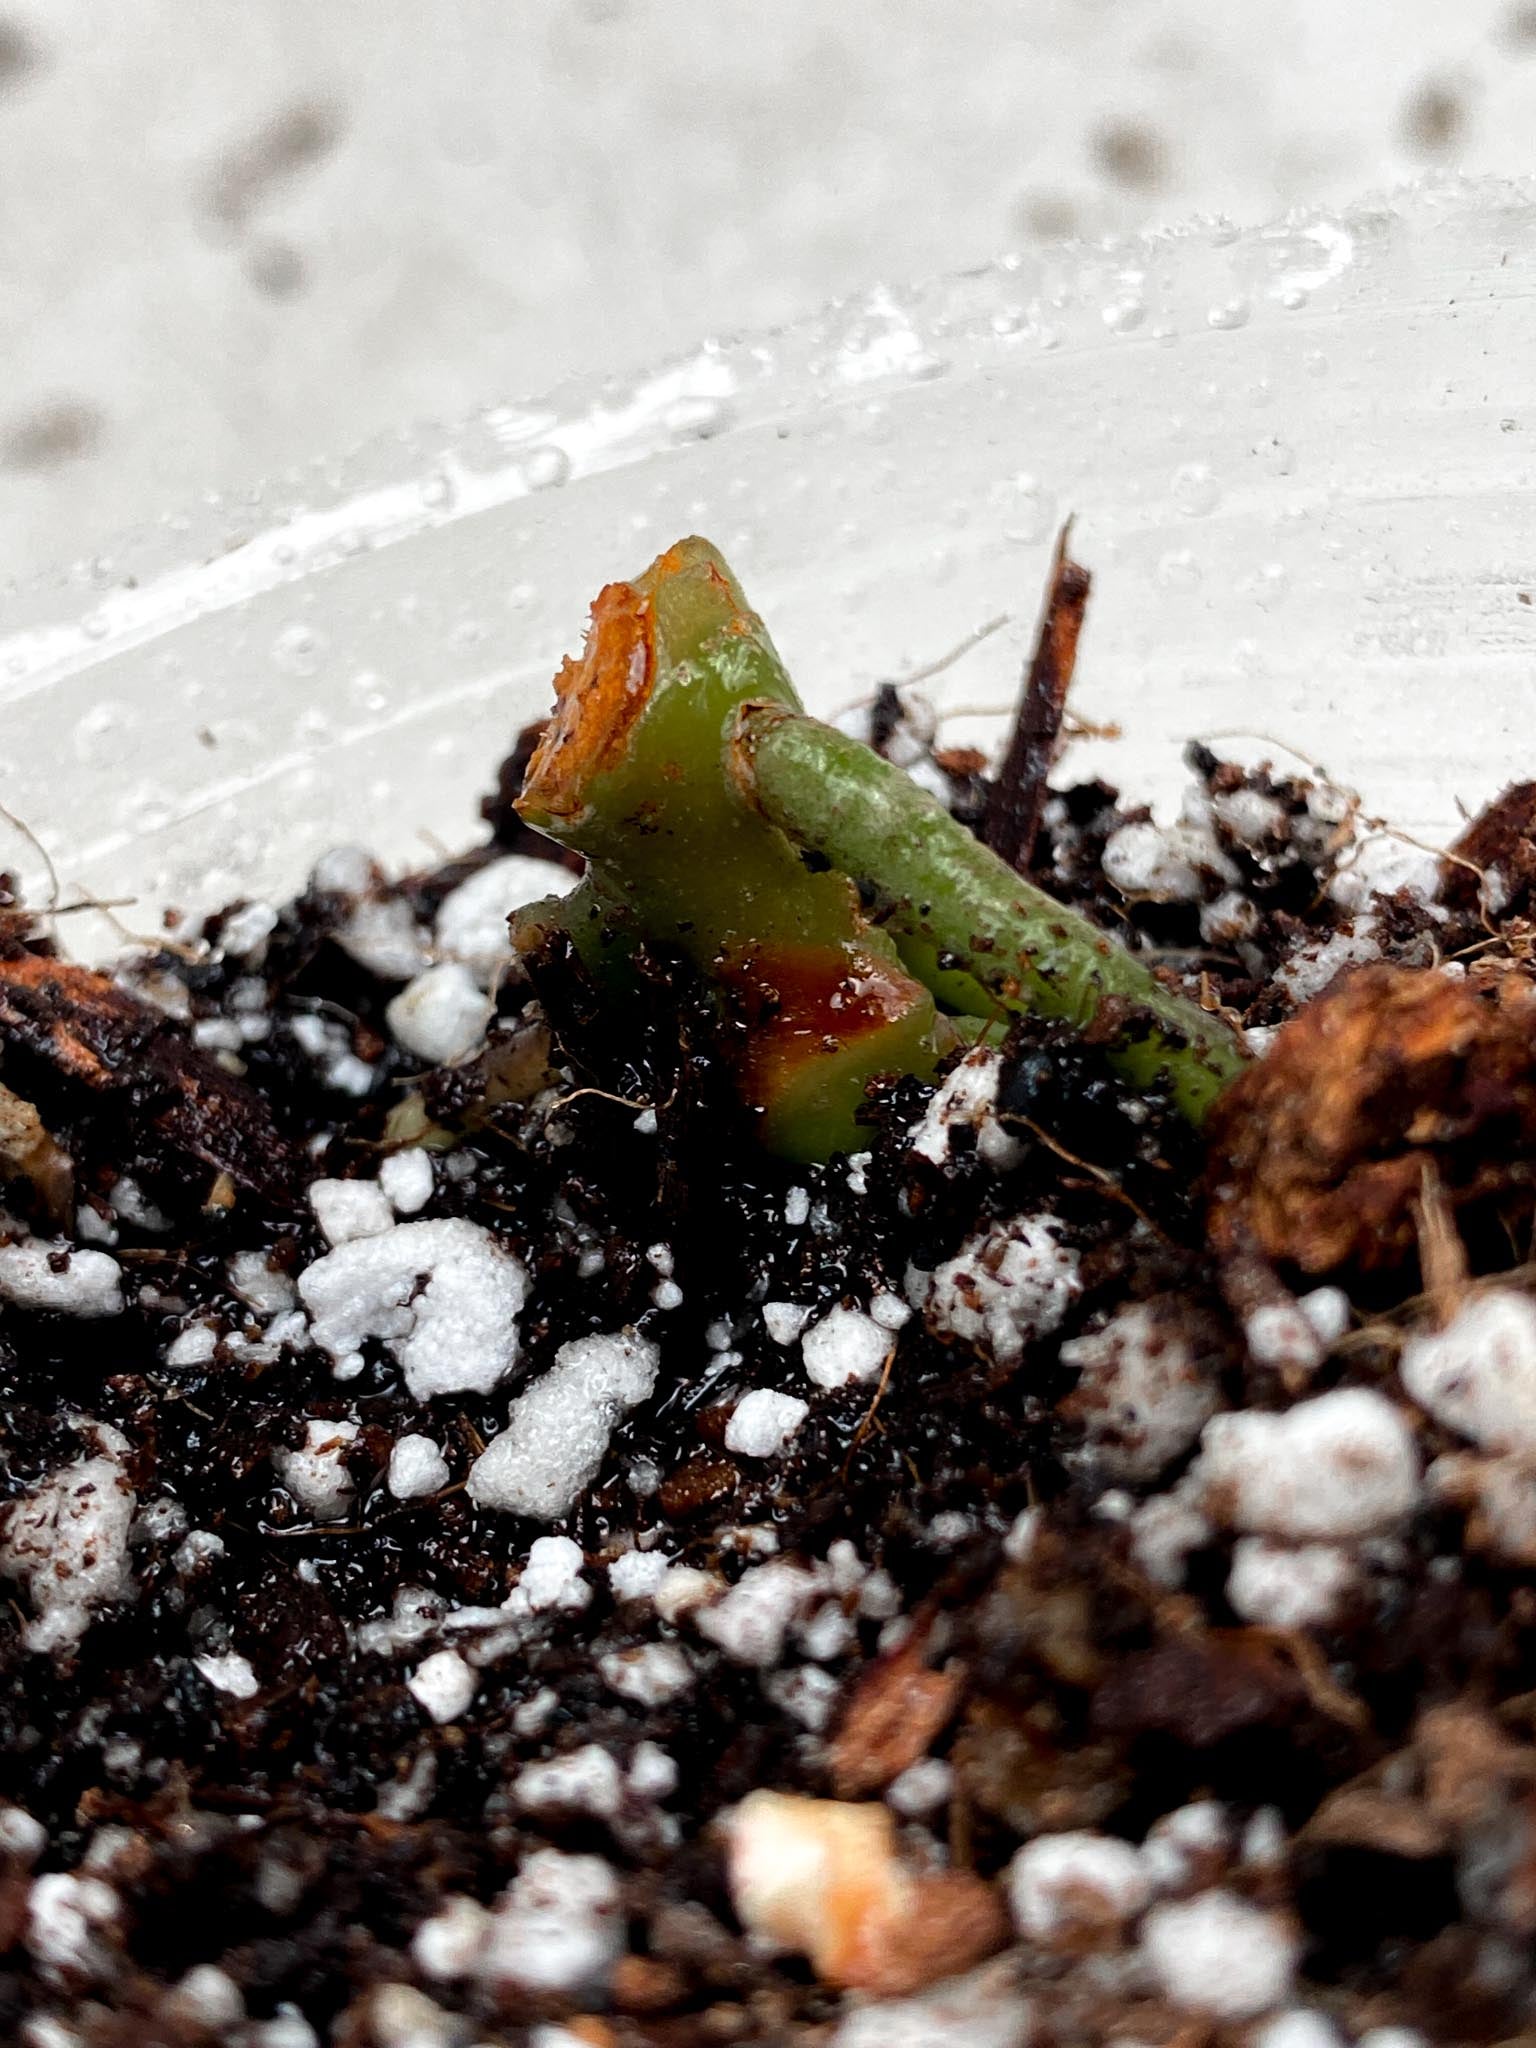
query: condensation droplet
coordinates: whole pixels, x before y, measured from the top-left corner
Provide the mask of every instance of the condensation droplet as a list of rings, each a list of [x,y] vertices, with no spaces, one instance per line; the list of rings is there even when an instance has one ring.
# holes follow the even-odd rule
[[[95,611],[86,615],[81,622],[81,630],[88,639],[95,641],[105,640],[111,630],[108,618],[101,611]]]
[[[483,621],[470,616],[457,622],[450,633],[450,643],[456,651],[465,652],[471,650],[481,644],[487,636],[487,630]]]
[[[1145,318],[1147,309],[1145,303],[1141,298],[1129,295],[1114,300],[1103,308],[1102,317],[1104,324],[1112,333],[1121,334],[1132,333],[1141,326]]]
[[[1256,452],[1267,472],[1278,477],[1285,477],[1294,473],[1297,459],[1295,449],[1287,442],[1277,437],[1273,437],[1259,444]]]
[[[999,337],[1008,337],[1018,334],[1026,324],[1026,317],[1022,310],[1016,307],[1000,309],[991,316],[991,326],[993,333]]]
[[[94,705],[76,721],[73,738],[76,753],[83,762],[105,760],[118,749],[118,733],[128,724],[128,708],[116,700],[105,700]]]
[[[570,459],[564,449],[554,444],[544,444],[526,451],[517,466],[526,486],[533,491],[557,488],[566,482],[570,474]]]
[[[1222,484],[1209,466],[1202,462],[1193,462],[1180,466],[1171,479],[1171,494],[1181,510],[1193,516],[1205,516],[1219,504],[1222,494]]]
[[[298,677],[310,677],[318,671],[324,647],[321,636],[305,622],[294,622],[281,630],[272,643],[271,657],[274,665],[284,673]]]
[[[303,747],[322,745],[331,738],[334,730],[332,719],[316,705],[305,709],[296,720],[294,726],[294,738],[296,743]]]
[[[1197,587],[1202,579],[1203,571],[1197,558],[1190,549],[1177,549],[1166,552],[1157,562],[1154,578],[1161,588],[1176,591],[1190,590]]]
[[[664,419],[667,430],[676,440],[705,440],[719,434],[731,423],[731,408],[723,397],[711,395],[697,395],[678,399],[668,409]]]
[[[1228,247],[1238,239],[1239,230],[1235,222],[1225,216],[1218,216],[1210,223],[1209,240],[1211,247]]]
[[[386,708],[388,701],[388,693],[380,674],[372,670],[361,670],[353,677],[348,686],[348,694],[354,704],[363,711],[377,713]]]
[[[1054,527],[1056,516],[1056,499],[1033,474],[1022,473],[995,486],[991,495],[1003,508],[1003,536],[1010,542],[1032,546],[1048,536]]]
[[[145,832],[161,831],[170,824],[174,816],[174,807],[164,791],[153,785],[144,784],[133,790],[120,806],[120,814],[124,822],[134,829]]]
[[[1320,377],[1327,374],[1330,366],[1326,354],[1319,350],[1306,351],[1303,357],[1303,364],[1308,374],[1314,377]]]
[[[423,504],[429,509],[438,510],[447,508],[453,503],[455,494],[454,485],[451,478],[441,471],[424,479],[420,487],[420,493]]]
[[[1277,289],[1275,295],[1280,306],[1287,311],[1296,311],[1304,309],[1309,304],[1310,294],[1306,287],[1298,283],[1290,282],[1282,282]]]
[[[1245,296],[1237,295],[1230,299],[1213,305],[1207,312],[1207,325],[1214,329],[1225,331],[1236,330],[1247,324],[1251,314],[1251,304]]]

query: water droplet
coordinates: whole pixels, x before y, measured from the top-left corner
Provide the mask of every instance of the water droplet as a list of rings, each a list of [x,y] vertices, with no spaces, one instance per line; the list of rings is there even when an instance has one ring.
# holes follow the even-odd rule
[[[142,832],[156,832],[165,829],[171,822],[174,815],[174,807],[164,791],[152,784],[142,784],[130,793],[121,806],[120,813],[125,823]]]
[[[456,651],[467,652],[481,644],[486,639],[486,628],[484,622],[478,618],[470,617],[458,621],[451,630],[450,644]]]
[[[354,704],[363,711],[377,713],[386,708],[388,701],[388,693],[380,673],[368,668],[357,673],[348,684],[348,694]]]
[[[1212,247],[1228,247],[1238,239],[1239,229],[1231,219],[1223,215],[1215,217],[1210,224],[1209,233],[1209,242]]]
[[[1279,478],[1293,474],[1296,467],[1296,452],[1290,444],[1277,437],[1263,441],[1255,451],[1267,472]]]
[[[423,504],[429,509],[438,510],[448,508],[453,502],[455,494],[452,479],[441,471],[424,479],[420,487],[420,493]]]
[[[518,465],[519,471],[528,488],[533,491],[556,488],[564,484],[570,476],[570,459],[564,449],[551,442],[532,448],[523,455]]]
[[[324,643],[320,635],[307,623],[296,621],[282,629],[273,641],[271,655],[274,665],[284,673],[297,677],[312,677],[318,670],[324,649]]]
[[[1112,333],[1123,334],[1134,332],[1144,321],[1147,309],[1144,301],[1136,296],[1127,295],[1111,302],[1103,308],[1102,317],[1104,324]]]
[[[994,486],[991,496],[1003,509],[1003,534],[1005,539],[1018,544],[1034,545],[1051,533],[1056,521],[1056,499],[1033,474],[1021,473]]]
[[[1310,294],[1306,287],[1296,282],[1282,281],[1277,288],[1275,295],[1278,302],[1283,309],[1290,311],[1302,310],[1309,304]]]
[[[272,561],[279,567],[292,566],[297,559],[298,551],[292,543],[279,541],[272,546]]]
[[[1330,365],[1326,354],[1319,350],[1308,350],[1303,357],[1303,364],[1308,374],[1315,377],[1321,377],[1328,373]]]
[[[535,587],[529,582],[520,582],[512,585],[506,593],[505,603],[508,610],[517,611],[525,609],[533,602],[535,595]]]
[[[1222,484],[1209,466],[1202,462],[1193,462],[1181,466],[1173,475],[1170,488],[1175,502],[1181,510],[1193,516],[1205,516],[1219,504],[1222,494]]]
[[[1236,295],[1230,299],[1214,305],[1207,312],[1207,323],[1211,328],[1224,331],[1239,329],[1248,323],[1251,313],[1251,304],[1244,295]]]
[[[96,611],[85,616],[81,622],[81,630],[88,639],[99,642],[105,639],[111,630],[110,622],[104,613]]]
[[[1026,324],[1026,317],[1023,311],[1017,307],[1001,308],[991,316],[991,326],[993,333],[1001,338],[1018,334]]]
[[[79,718],[74,729],[74,746],[78,757],[85,762],[106,760],[118,749],[118,734],[128,723],[128,708],[119,701],[105,700],[94,705]]]
[[[1156,564],[1155,579],[1160,587],[1175,591],[1183,591],[1195,589],[1202,580],[1203,571],[1197,558],[1190,549],[1177,549],[1166,552]]]
[[[731,407],[723,397],[703,394],[681,398],[668,407],[665,417],[666,430],[677,440],[698,440],[709,439],[723,431],[731,422]]]
[[[306,708],[294,723],[294,741],[302,747],[309,747],[323,744],[331,738],[334,729],[331,718],[320,707],[312,706]]]

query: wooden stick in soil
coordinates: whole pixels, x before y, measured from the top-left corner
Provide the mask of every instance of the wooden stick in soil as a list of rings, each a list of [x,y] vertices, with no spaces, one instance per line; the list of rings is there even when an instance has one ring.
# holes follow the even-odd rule
[[[1091,573],[1068,557],[1071,520],[1061,528],[1053,560],[1052,575],[1030,668],[1022,691],[1007,750],[989,799],[980,836],[988,847],[1017,872],[1027,873],[1044,806],[1049,772],[1055,760],[1091,583]]]

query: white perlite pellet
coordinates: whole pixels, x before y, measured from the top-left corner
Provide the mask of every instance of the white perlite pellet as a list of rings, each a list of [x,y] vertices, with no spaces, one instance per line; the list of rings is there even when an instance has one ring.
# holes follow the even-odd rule
[[[255,1671],[247,1658],[236,1653],[200,1655],[193,1660],[198,1671],[213,1688],[238,1700],[252,1699],[260,1688]]]
[[[355,1494],[355,1485],[345,1462],[348,1449],[359,1435],[359,1424],[348,1419],[307,1418],[303,1445],[297,1449],[281,1448],[273,1451],[272,1462],[278,1478],[314,1522],[322,1523],[342,1520],[347,1515]]]
[[[1369,1389],[1345,1388],[1302,1402],[1279,1415],[1253,1410],[1215,1416],[1206,1426],[1193,1482],[1209,1514],[1239,1530],[1302,1541],[1348,1539],[1391,1527],[1412,1512],[1419,1498],[1419,1462],[1411,1431],[1399,1410],[1384,1396]]]
[[[915,1293],[933,1333],[983,1346],[1001,1366],[1018,1363],[1028,1343],[1057,1329],[1081,1289],[1078,1252],[1059,1243],[1057,1220],[1049,1216],[1021,1216],[976,1235],[929,1276],[909,1274],[909,1300]]]
[[[437,1724],[447,1724],[463,1714],[473,1699],[477,1684],[476,1672],[457,1652],[445,1649],[428,1656],[406,1679],[407,1688],[420,1707]]]
[[[323,1179],[313,1183],[308,1190],[309,1203],[323,1235],[332,1247],[354,1240],[374,1236],[391,1228],[395,1219],[388,1197],[378,1183],[369,1181]]]
[[[361,1347],[370,1338],[382,1340],[401,1367],[409,1392],[420,1401],[455,1392],[488,1393],[514,1370],[520,1351],[517,1319],[527,1295],[528,1275],[521,1261],[481,1226],[459,1218],[401,1222],[381,1233],[342,1244],[309,1267],[299,1278],[299,1293],[310,1315],[312,1339],[340,1365],[361,1364]]]
[[[801,1339],[801,1354],[806,1373],[814,1385],[830,1390],[875,1379],[883,1369],[894,1340],[892,1335],[863,1310],[841,1305],[805,1329]]]
[[[468,1491],[476,1505],[548,1521],[565,1514],[599,1470],[611,1433],[622,1415],[648,1399],[654,1388],[660,1356],[656,1345],[627,1331],[578,1339],[561,1347],[550,1370],[513,1402],[507,1428],[493,1440],[469,1470]]]
[[[781,1456],[809,1412],[808,1403],[794,1396],[758,1387],[744,1394],[736,1404],[727,1423],[724,1440],[726,1449],[739,1456],[766,1459]]]
[[[75,1248],[64,1242],[29,1240],[0,1247],[0,1297],[23,1309],[46,1310],[84,1318],[99,1318],[121,1314],[124,1304],[119,1263],[108,1254],[96,1250]]]
[[[436,1067],[464,1058],[482,1042],[494,1008],[469,968],[457,961],[443,961],[418,975],[386,1005],[385,1020],[394,1039],[407,1053]]]
[[[485,864],[445,897],[439,907],[435,924],[436,949],[442,957],[464,964],[482,986],[489,986],[497,974],[506,969],[513,955],[507,921],[513,911],[546,896],[567,894],[580,878],[568,867],[525,855],[510,854]]]
[[[1099,1331],[1062,1344],[1061,1362],[1080,1371],[1080,1380],[1071,1402],[1072,1413],[1083,1425],[1095,1466],[1110,1478],[1138,1482],[1154,1479],[1192,1446],[1220,1404],[1216,1389],[1193,1355],[1188,1338],[1175,1320],[1160,1318],[1151,1304],[1136,1304],[1121,1310]]]
[[[397,1440],[391,1451],[386,1477],[387,1488],[396,1499],[406,1501],[421,1499],[437,1492],[449,1481],[449,1467],[439,1447],[431,1438],[418,1434],[408,1434]]]
[[[1243,1619],[1261,1626],[1287,1630],[1327,1626],[1336,1616],[1342,1601],[1357,1579],[1356,1566],[1349,1551],[1331,1544],[1284,1545],[1265,1537],[1247,1536],[1236,1541],[1226,1591],[1231,1606]]]
[[[1536,1300],[1507,1288],[1491,1288],[1468,1298],[1442,1330],[1416,1333],[1404,1346],[1399,1365],[1400,1381],[1410,1397],[1444,1426],[1490,1450],[1536,1450]]]
[[[1050,1945],[1062,1939],[1111,1933],[1137,1917],[1151,1900],[1152,1888],[1138,1852],[1123,1841],[1086,1830],[1043,1835],[1027,1843],[1013,1856],[1006,1882],[1015,1925],[1028,1940]]]
[[[1299,1938],[1287,1922],[1244,1901],[1231,1891],[1209,1890],[1189,1900],[1158,1905],[1145,1916],[1142,1935],[1143,1952],[1154,1977],[1171,2002],[1223,2019],[1253,2018],[1281,2004],[1291,1991],[1299,1952]]]
[[[94,1424],[81,1432],[96,1439],[97,1452],[65,1464],[11,1504],[0,1526],[0,1576],[21,1583],[30,1598],[35,1617],[22,1632],[27,1649],[36,1653],[67,1651],[79,1641],[97,1611],[134,1591],[128,1544],[137,1502],[121,1461],[129,1447],[118,1431]]]
[[[940,1167],[949,1161],[956,1132],[967,1131],[982,1162],[1000,1172],[1015,1165],[1023,1152],[1018,1139],[998,1120],[997,1103],[1002,1064],[1001,1055],[991,1048],[979,1047],[965,1055],[934,1092],[921,1118],[911,1127],[908,1137],[912,1152]]]
[[[415,1215],[431,1199],[434,1189],[434,1177],[430,1153],[419,1147],[412,1147],[387,1156],[378,1167],[378,1181],[394,1210],[401,1216]]]

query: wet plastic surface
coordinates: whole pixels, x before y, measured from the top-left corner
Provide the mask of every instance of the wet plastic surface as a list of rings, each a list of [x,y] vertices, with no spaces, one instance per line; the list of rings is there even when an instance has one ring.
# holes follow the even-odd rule
[[[190,909],[292,888],[325,845],[360,838],[401,864],[476,838],[475,803],[517,724],[540,708],[598,586],[691,529],[709,533],[737,568],[813,707],[827,710],[930,661],[1003,611],[1011,617],[929,686],[946,709],[1007,706],[1032,629],[1056,522],[1069,511],[1096,584],[1073,703],[1082,716],[1121,723],[1125,737],[1076,747],[1069,766],[1169,802],[1186,737],[1255,729],[1323,761],[1405,829],[1434,837],[1531,759],[1524,739],[1536,646],[1536,185],[1456,184],[1241,235],[1205,226],[1103,248],[1068,247],[908,291],[882,291],[786,331],[713,347],[633,385],[571,387],[541,406],[488,412],[450,436],[403,435],[340,469],[140,535],[73,580],[32,586],[0,618],[1,803],[38,834],[66,893],[136,898],[124,921],[149,930],[162,902]],[[37,853],[6,826],[0,857],[39,887]],[[71,919],[71,946],[89,952],[112,940],[102,920]],[[998,731],[957,716],[954,738]]]

